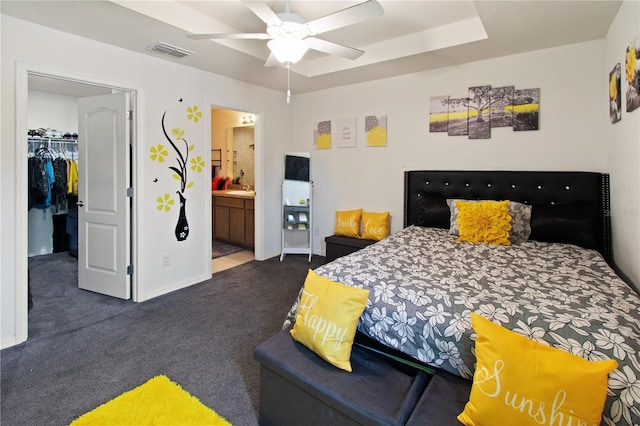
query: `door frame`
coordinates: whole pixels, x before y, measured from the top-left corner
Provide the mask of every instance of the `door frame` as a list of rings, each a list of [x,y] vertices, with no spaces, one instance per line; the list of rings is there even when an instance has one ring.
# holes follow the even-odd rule
[[[15,295],[16,307],[15,311],[16,343],[20,343],[26,341],[28,337],[28,221],[26,213],[28,209],[28,173],[27,160],[28,148],[25,142],[28,129],[28,81],[29,75],[33,75],[102,87],[131,93],[131,105],[133,109],[133,119],[131,125],[131,180],[134,188],[138,186],[137,159],[136,153],[138,128],[142,90],[137,87],[110,82],[53,69],[43,66],[17,62],[16,67],[16,97],[15,101],[16,161],[15,171],[16,199],[15,207],[16,225],[15,252],[16,258],[16,287]],[[130,238],[132,263],[136,265],[138,260],[137,249],[137,197],[133,197],[131,216],[131,233]],[[138,297],[137,284],[137,268],[135,268],[131,277],[131,294],[135,303]]]

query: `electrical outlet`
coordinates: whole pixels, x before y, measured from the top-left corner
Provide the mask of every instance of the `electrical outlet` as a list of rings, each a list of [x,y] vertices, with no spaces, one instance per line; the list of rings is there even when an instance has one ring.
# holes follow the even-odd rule
[[[169,253],[162,256],[162,262],[161,260],[162,266],[169,266],[171,262]]]

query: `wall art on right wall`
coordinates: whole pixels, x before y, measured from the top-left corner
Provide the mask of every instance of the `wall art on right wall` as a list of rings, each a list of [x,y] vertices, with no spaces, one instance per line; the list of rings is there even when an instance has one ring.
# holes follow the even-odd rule
[[[615,123],[621,120],[621,67],[620,63],[617,63],[609,74],[609,101],[610,119],[611,123]]]
[[[627,48],[625,65],[627,86],[626,97],[626,108],[627,112],[631,112],[640,107],[640,35],[637,35]]]

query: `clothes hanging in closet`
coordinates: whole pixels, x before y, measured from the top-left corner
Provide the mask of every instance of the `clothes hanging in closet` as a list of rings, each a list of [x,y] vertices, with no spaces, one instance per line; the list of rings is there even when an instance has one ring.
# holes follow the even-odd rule
[[[67,150],[50,148],[50,141],[46,140],[40,141],[30,139],[29,143],[37,143],[41,145],[29,156],[28,161],[29,191],[28,190],[29,207],[44,209],[52,206],[52,214],[64,213],[67,208],[67,194],[77,195],[78,174],[76,161],[73,157],[73,149],[69,159]],[[75,144],[75,141],[54,141],[53,143],[65,144],[70,143]]]
[[[52,160],[54,176],[54,180],[52,185],[51,198],[51,204],[53,208],[53,215],[61,211],[66,211],[67,207],[67,191],[68,187],[67,176],[67,160],[61,157],[57,157]]]
[[[67,192],[68,194],[78,196],[78,172],[76,160],[71,158],[68,162],[68,187]]]
[[[51,194],[55,178],[52,159],[47,157],[37,155],[29,159],[30,170],[29,175],[34,177],[30,184],[30,191],[33,201],[32,207],[42,209],[49,207],[51,204]]]

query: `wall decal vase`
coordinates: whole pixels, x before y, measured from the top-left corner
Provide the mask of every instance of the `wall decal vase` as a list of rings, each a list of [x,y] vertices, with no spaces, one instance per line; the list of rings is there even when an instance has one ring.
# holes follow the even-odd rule
[[[205,166],[204,159],[199,155],[192,159],[188,158],[196,146],[188,143],[184,136],[185,132],[182,128],[172,128],[169,134],[165,123],[166,111],[162,114],[161,125],[163,133],[166,140],[173,149],[176,155],[175,157],[177,164],[168,166],[169,169],[173,172],[172,177],[179,182],[179,189],[175,191],[179,199],[179,209],[177,221],[174,232],[177,241],[184,241],[188,238],[190,229],[187,217],[185,192],[194,185],[194,181],[189,181],[188,176],[189,168],[196,173],[201,173]],[[150,159],[159,163],[163,163],[169,156],[169,152],[161,143],[150,148]],[[167,192],[163,195],[157,197],[157,211],[169,212],[176,203]],[[202,115],[197,106],[191,106],[187,108],[187,119],[196,123],[199,121]]]
[[[186,200],[182,194],[178,190],[177,193],[180,199],[180,207],[178,221],[176,225],[175,232],[176,239],[179,241],[185,241],[189,234],[189,227],[188,222],[186,216]]]

